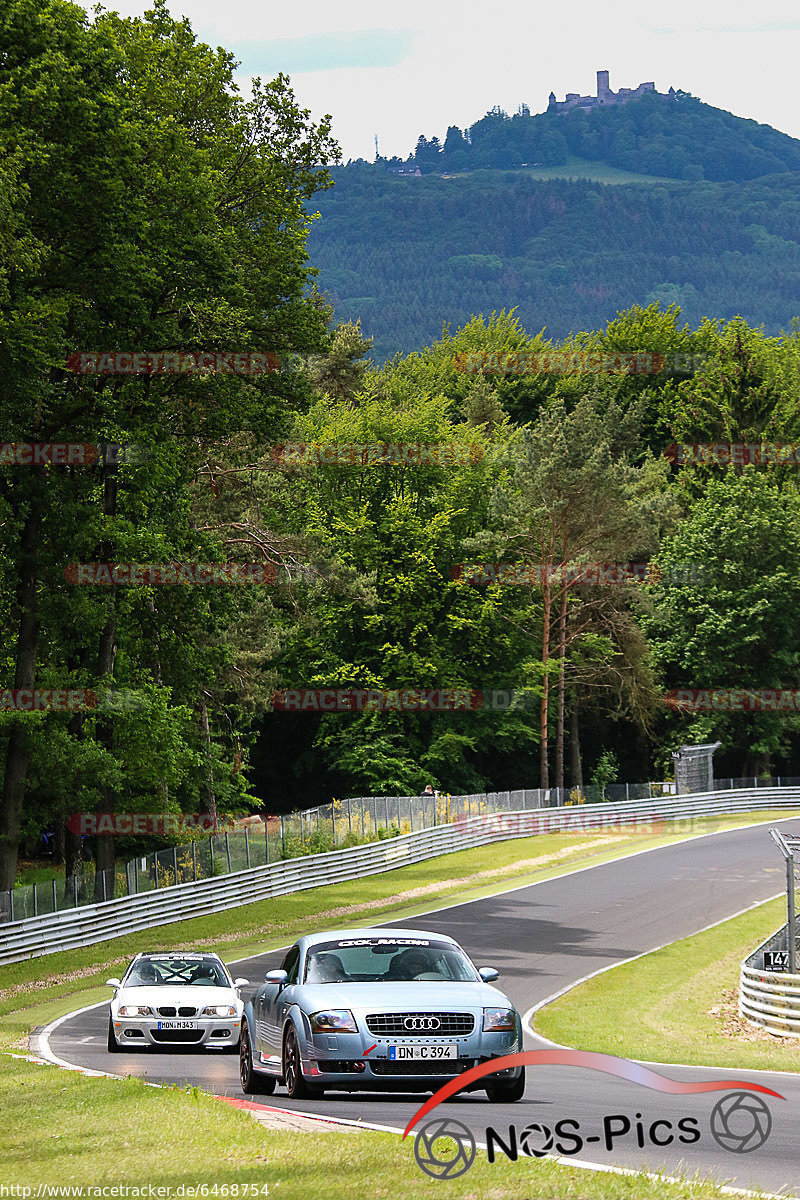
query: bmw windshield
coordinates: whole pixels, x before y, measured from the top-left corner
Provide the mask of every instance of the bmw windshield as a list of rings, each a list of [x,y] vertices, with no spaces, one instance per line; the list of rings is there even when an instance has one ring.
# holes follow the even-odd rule
[[[362,982],[437,981],[480,982],[480,978],[467,956],[456,946],[449,942],[422,939],[390,938],[366,938],[342,939],[312,945],[307,954],[303,981],[310,984]]]
[[[221,964],[207,959],[168,957],[139,960],[133,964],[123,983],[123,987],[170,985],[207,986],[227,988],[232,986]]]

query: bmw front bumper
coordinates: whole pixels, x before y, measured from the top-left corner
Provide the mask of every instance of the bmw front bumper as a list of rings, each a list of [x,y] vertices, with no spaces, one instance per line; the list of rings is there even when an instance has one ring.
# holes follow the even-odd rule
[[[175,1049],[195,1047],[204,1048],[233,1048],[238,1046],[241,1022],[241,1018],[199,1017],[189,1021],[178,1021],[183,1028],[163,1028],[176,1022],[154,1017],[118,1017],[112,1017],[113,1028],[119,1047],[133,1049],[137,1047],[148,1046],[160,1049]]]

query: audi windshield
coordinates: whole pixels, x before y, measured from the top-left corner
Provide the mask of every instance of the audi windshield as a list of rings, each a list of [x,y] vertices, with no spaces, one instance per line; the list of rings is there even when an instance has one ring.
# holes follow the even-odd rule
[[[360,982],[443,981],[479,982],[480,978],[467,956],[456,946],[449,942],[420,939],[386,938],[342,939],[313,945],[308,951],[303,982],[311,984]]]

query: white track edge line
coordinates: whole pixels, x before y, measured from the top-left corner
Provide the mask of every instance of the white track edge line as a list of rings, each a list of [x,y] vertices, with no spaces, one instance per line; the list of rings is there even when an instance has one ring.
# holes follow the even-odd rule
[[[531,1019],[536,1013],[593,978],[656,953],[686,939],[680,938],[672,942],[668,942],[625,959],[602,967],[565,986],[532,1006],[523,1014],[522,1021],[526,1032],[537,1041],[558,1048],[570,1049],[574,1048],[555,1041],[536,1031],[531,1024]],[[750,905],[687,936],[687,938],[698,936],[759,907],[783,896],[785,892],[780,892],[776,895]],[[725,1071],[729,1068],[706,1064],[685,1064],[652,1060],[626,1059],[630,1061],[653,1066],[674,1067],[680,1070],[698,1070]],[[800,1072],[794,1072],[761,1068],[730,1068],[751,1074],[768,1075],[783,1075],[800,1081]]]
[[[344,1125],[358,1129],[404,1135],[405,1129],[374,1123],[310,1113],[294,1109],[290,1110],[250,1102],[254,1108],[231,1105],[237,1110],[254,1115],[255,1110],[278,1113],[282,1115],[299,1116],[320,1123]],[[655,1182],[669,1182],[684,1186],[688,1181],[684,1178],[629,1168],[591,1162],[587,1160],[572,1160],[562,1156],[545,1155],[550,1160],[566,1167],[572,1166],[578,1169],[629,1176],[643,1176]],[[755,1197],[759,1200],[786,1200],[785,1196],[761,1191],[757,1192],[717,1183],[709,1178],[710,1183],[724,1194]],[[105,1072],[64,1064],[67,1069],[92,1077],[105,1077],[115,1079],[126,1078]],[[39,1062],[45,1065],[60,1065],[34,1056],[11,1053],[11,1057],[31,1062]],[[147,1086],[165,1088],[173,1085],[143,1081]],[[210,1094],[215,1098],[225,1101],[237,1098]],[[487,1151],[486,1143],[476,1142],[476,1148]]]
[[[538,886],[556,879],[566,878],[644,854],[707,837],[718,836],[771,824],[780,819],[793,820],[800,819],[796,817],[781,818],[777,817],[738,826],[725,830],[711,831],[689,837],[679,838],[673,842],[621,855],[602,863],[592,864],[554,876],[550,879],[519,885],[470,900],[466,900],[429,909],[415,915],[418,916],[432,915],[437,912],[445,911],[481,900],[512,893],[530,887]],[[560,1045],[535,1033],[529,1025],[529,1018],[538,1010],[583,982],[616,966],[620,966],[670,945],[671,943],[666,943],[662,946],[657,947],[619,963],[612,964],[588,975],[549,997],[527,1011],[523,1017],[523,1023],[534,1038],[555,1046]],[[64,1015],[44,1028],[38,1036],[40,1046],[44,1044],[47,1059],[57,1065],[80,1071],[86,1070],[58,1058],[49,1046],[49,1036],[61,1024],[70,1018],[104,1005],[105,1000]],[[575,1160],[568,1164],[585,1169],[625,1175],[635,1175],[643,1173],[632,1169]],[[753,1196],[763,1196],[767,1200],[785,1200],[776,1194],[750,1191],[746,1189],[740,1189],[726,1185],[717,1185],[725,1194]],[[755,903],[737,913],[733,914],[698,931],[698,934],[714,927],[773,900],[783,893],[779,893],[774,896]],[[402,1133],[402,1130],[387,1126],[380,1126],[355,1122],[361,1128],[390,1132]],[[680,1184],[688,1181],[676,1177],[645,1173],[648,1178],[658,1181],[662,1179]],[[232,964],[262,955],[246,955],[241,958],[228,960]],[[281,949],[286,949],[292,943],[285,946],[274,947],[263,953],[271,953]],[[121,1079],[125,1077],[104,1072],[98,1073],[111,1078]],[[769,1074],[793,1074],[788,1072],[758,1072]],[[277,1110],[290,1113],[298,1110]],[[303,1113],[304,1116],[314,1117],[316,1115]],[[678,1064],[662,1064],[674,1066]],[[167,1086],[157,1084],[151,1086]],[[555,1160],[561,1162],[561,1158]]]

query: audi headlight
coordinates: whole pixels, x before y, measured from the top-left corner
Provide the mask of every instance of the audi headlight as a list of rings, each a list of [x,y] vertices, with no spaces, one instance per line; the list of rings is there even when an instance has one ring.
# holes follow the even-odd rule
[[[202,1011],[202,1016],[219,1017],[223,1017],[227,1018],[236,1016],[236,1010],[235,1006],[229,1005],[218,1005],[216,1006],[207,1006]]]
[[[516,1010],[504,1008],[483,1008],[483,1030],[487,1032],[516,1031]]]
[[[122,1005],[118,1011],[118,1016],[123,1017],[149,1016],[153,1015],[151,1007],[140,1005]]]
[[[309,1021],[313,1032],[324,1032],[333,1033],[340,1032],[357,1033],[358,1029],[354,1017],[350,1010],[324,1010],[311,1015]]]

